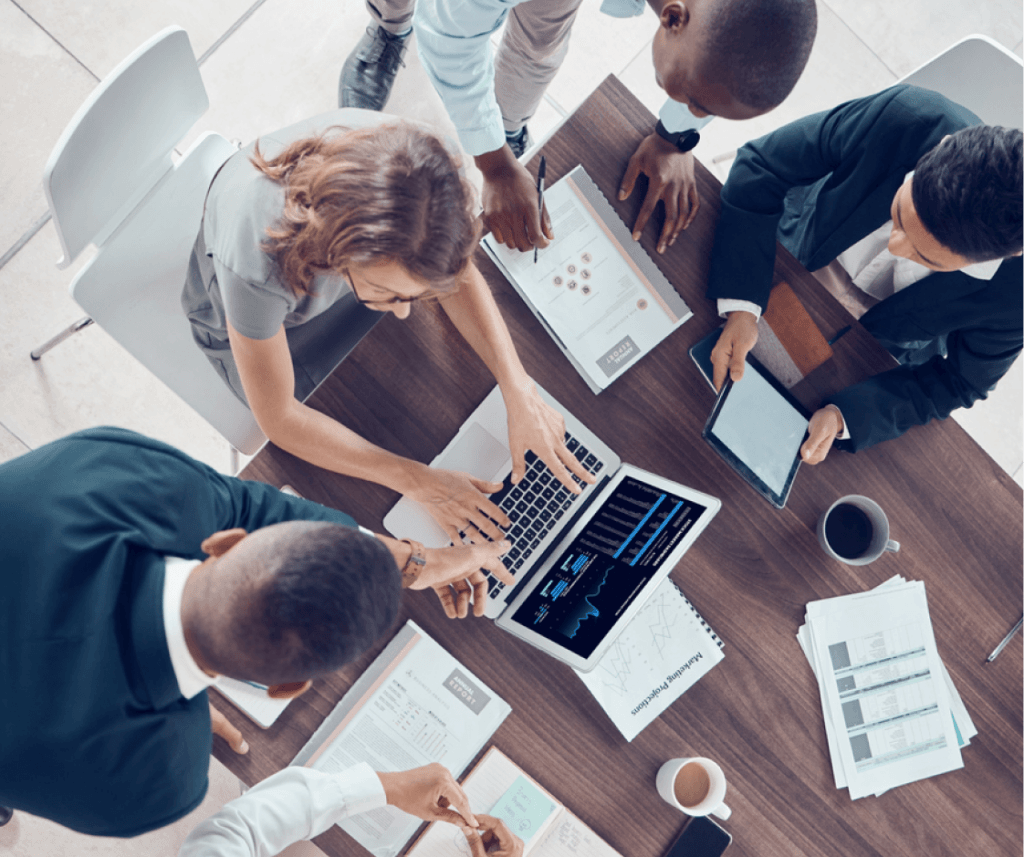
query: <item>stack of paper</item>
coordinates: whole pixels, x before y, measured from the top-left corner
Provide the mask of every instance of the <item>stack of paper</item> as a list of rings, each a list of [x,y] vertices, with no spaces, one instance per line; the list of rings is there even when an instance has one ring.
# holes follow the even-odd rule
[[[961,750],[977,732],[937,653],[923,582],[909,581],[896,576],[870,591],[808,603],[805,623],[796,636],[818,680],[836,788],[848,787],[851,798],[855,799],[962,767]]]

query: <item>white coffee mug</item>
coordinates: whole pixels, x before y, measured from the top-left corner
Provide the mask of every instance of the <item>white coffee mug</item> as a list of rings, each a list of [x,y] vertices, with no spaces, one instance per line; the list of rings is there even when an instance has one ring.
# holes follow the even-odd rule
[[[723,802],[726,789],[726,782],[724,774],[720,766],[710,759],[701,757],[691,757],[670,760],[662,765],[657,775],[656,784],[658,792],[663,799],[672,806],[691,816],[704,816],[713,814],[724,820],[730,816],[731,810]],[[705,797],[696,804],[684,805],[676,797],[676,782],[678,776],[685,766],[692,763],[699,766],[707,776],[709,785]]]

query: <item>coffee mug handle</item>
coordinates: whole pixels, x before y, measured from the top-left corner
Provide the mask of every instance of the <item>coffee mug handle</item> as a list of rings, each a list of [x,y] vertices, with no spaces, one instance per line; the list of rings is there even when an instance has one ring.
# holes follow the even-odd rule
[[[889,540],[885,546],[885,550],[891,552],[898,552],[900,549],[900,543],[894,540]]]
[[[710,812],[715,815],[723,820],[727,820],[731,814],[731,809],[726,804],[722,803]]]

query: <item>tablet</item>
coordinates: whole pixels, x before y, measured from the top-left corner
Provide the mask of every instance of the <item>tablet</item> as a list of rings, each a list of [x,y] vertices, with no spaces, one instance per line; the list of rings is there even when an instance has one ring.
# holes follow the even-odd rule
[[[704,428],[702,435],[723,459],[763,496],[779,509],[784,507],[801,462],[799,449],[807,435],[809,416],[800,404],[749,354],[743,377],[739,382],[726,381]]]
[[[581,671],[592,671],[602,656],[721,508],[719,499],[624,463],[496,622],[498,626]]]

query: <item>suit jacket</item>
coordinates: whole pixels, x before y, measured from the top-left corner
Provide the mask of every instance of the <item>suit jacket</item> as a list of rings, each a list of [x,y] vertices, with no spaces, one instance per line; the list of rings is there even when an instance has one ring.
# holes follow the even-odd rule
[[[722,206],[712,254],[708,298],[739,298],[765,306],[772,282],[777,240],[810,270],[818,269],[889,220],[893,195],[920,158],[946,135],[981,122],[975,115],[932,91],[900,85],[804,118],[742,147],[722,192]],[[1022,267],[1020,258],[1004,260],[993,280],[983,282],[958,272],[932,274],[873,307],[860,322],[904,364],[829,397],[841,409],[853,439],[839,445],[854,450],[867,447],[983,399],[1012,364],[1022,346]]]
[[[162,611],[165,555],[204,559],[199,543],[214,532],[240,526],[249,531],[292,518],[355,525],[349,515],[283,494],[269,486],[224,476],[168,446],[125,430],[106,428],[79,432],[0,466],[0,805],[21,809],[91,835],[134,836],[174,821],[198,806],[206,792],[212,731],[206,692],[187,700],[180,695],[167,647]]]

